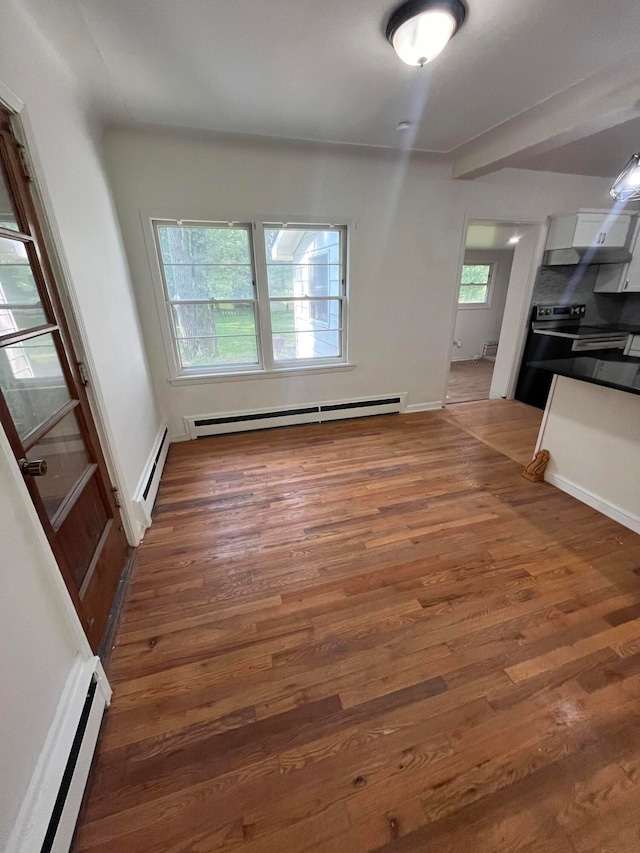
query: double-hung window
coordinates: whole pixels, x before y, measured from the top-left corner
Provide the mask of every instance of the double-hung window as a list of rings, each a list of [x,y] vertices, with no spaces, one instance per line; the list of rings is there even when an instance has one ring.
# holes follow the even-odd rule
[[[346,226],[259,222],[233,223],[154,220],[153,224],[163,286],[165,306],[176,376],[256,372],[337,364],[346,361]]]
[[[491,303],[491,289],[493,268],[493,264],[465,264],[462,268],[461,282],[458,301],[459,307],[489,307]]]

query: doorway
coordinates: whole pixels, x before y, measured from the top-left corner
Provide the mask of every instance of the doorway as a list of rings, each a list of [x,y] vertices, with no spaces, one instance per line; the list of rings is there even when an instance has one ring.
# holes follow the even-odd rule
[[[84,387],[84,383],[33,201],[30,180],[24,165],[22,147],[13,130],[11,113],[0,106],[0,421],[15,455],[16,460],[79,617],[93,650],[98,651],[128,552],[128,544]]]
[[[519,312],[518,306],[528,286],[540,230],[539,224],[494,220],[469,220],[466,231],[463,258],[460,269],[451,344],[450,359],[445,405],[509,396],[505,389],[511,369],[512,350],[517,343],[517,330],[506,328],[505,315],[509,305],[510,326]]]

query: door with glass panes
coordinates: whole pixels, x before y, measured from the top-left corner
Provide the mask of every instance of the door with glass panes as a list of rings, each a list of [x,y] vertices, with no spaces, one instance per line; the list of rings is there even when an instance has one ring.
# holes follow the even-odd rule
[[[43,242],[23,160],[23,150],[13,132],[10,114],[0,109],[0,418],[44,529],[93,649],[97,650],[103,636],[128,549],[114,493],[107,472],[53,275]]]

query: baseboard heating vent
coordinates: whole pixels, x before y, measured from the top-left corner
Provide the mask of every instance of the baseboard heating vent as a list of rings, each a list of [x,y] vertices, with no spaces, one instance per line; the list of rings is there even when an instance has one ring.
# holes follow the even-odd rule
[[[405,410],[407,394],[403,393],[391,396],[343,401],[325,402],[301,407],[229,413],[222,415],[203,415],[184,418],[186,428],[191,439],[203,438],[212,435],[270,428],[300,424],[320,423],[333,420],[387,414],[399,413]]]
[[[483,346],[482,356],[494,360],[496,356],[497,352],[498,345],[498,341],[486,341]]]
[[[147,501],[161,455],[168,437],[168,430],[166,427],[160,444],[157,452],[149,475],[143,491],[143,500]]]
[[[52,853],[54,845],[75,772],[93,704],[96,690],[96,682],[92,679],[83,708],[62,780],[40,853]]]
[[[133,496],[133,501],[137,516],[137,529],[138,543],[142,538],[145,531],[151,524],[151,518],[170,444],[168,429],[163,426],[159,429],[143,471]]]

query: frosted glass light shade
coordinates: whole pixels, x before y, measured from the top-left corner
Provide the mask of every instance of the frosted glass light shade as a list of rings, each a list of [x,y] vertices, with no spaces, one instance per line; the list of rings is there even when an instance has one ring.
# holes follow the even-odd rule
[[[467,10],[463,0],[405,0],[391,14],[386,27],[386,37],[402,61],[411,66],[423,66],[437,57],[460,27],[465,21]]]
[[[614,199],[622,201],[627,201],[640,199],[640,154],[635,154],[630,159],[622,172],[611,187],[610,194]]]
[[[393,37],[392,44],[401,60],[410,66],[422,66],[436,58],[440,54],[451,38],[456,28],[456,22],[453,16],[447,11],[436,9],[423,12],[405,22],[397,30]]]

